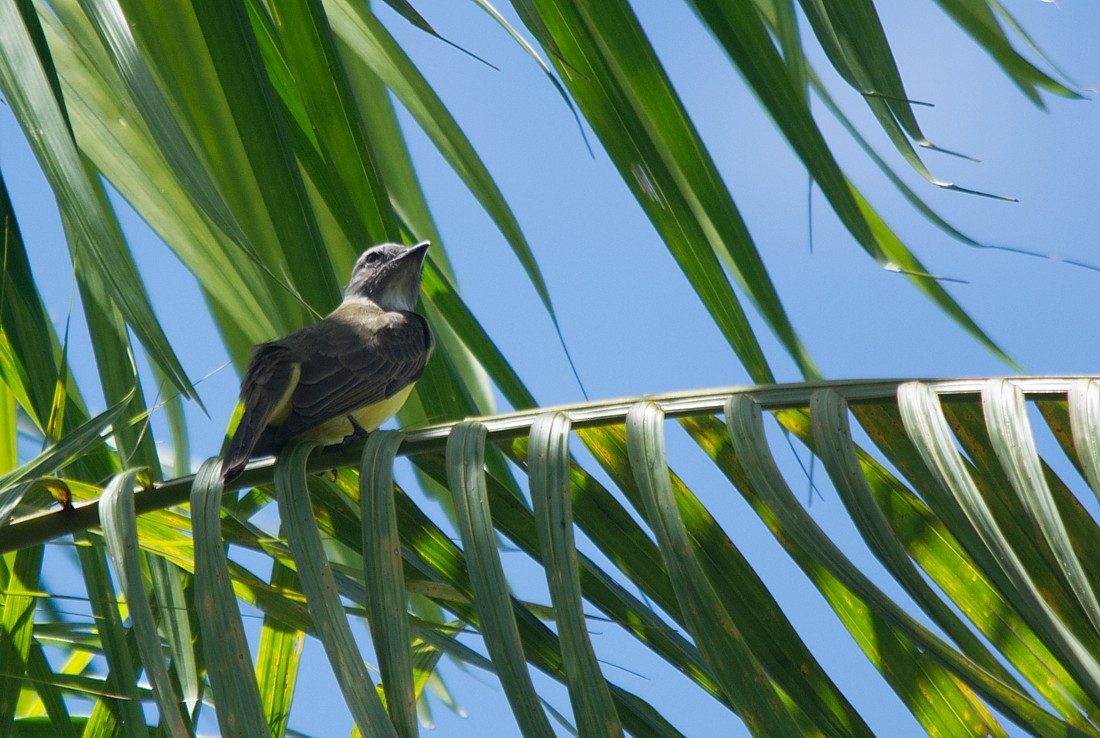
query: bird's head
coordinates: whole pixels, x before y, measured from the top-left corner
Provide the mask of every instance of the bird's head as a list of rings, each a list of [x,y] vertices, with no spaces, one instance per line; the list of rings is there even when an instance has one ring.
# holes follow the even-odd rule
[[[345,300],[368,300],[388,311],[413,311],[418,296],[424,259],[430,242],[423,242],[409,248],[396,244],[385,244],[372,247],[363,253],[356,262],[345,295]]]

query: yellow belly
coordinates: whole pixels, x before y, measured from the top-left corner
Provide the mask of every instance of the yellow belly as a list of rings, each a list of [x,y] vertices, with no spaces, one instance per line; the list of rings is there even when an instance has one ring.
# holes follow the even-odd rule
[[[414,386],[410,384],[385,400],[365,407],[351,413],[365,430],[373,431],[393,415],[403,406]],[[346,416],[339,416],[300,434],[302,438],[314,439],[326,444],[339,443],[354,430]]]

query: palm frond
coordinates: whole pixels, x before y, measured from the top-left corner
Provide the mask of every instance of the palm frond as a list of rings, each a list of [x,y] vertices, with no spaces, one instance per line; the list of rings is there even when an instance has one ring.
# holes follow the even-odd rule
[[[600,611],[696,684],[700,701],[714,700],[742,717],[752,733],[773,734],[778,728],[825,734],[868,733],[861,716],[803,645],[805,637],[742,560],[736,543],[669,467],[664,417],[675,418],[743,495],[916,719],[930,732],[1001,734],[1005,729],[993,711],[1035,734],[1096,735],[1100,631],[1093,620],[1097,573],[1088,552],[1100,545],[1100,531],[1071,488],[1037,455],[1004,452],[1034,445],[1025,399],[1064,406],[1075,417],[1100,380],[1070,377],[924,382],[846,382],[717,390],[510,414],[369,439],[357,496],[390,505],[395,527],[375,529],[358,506],[341,502],[335,484],[307,472],[351,463],[358,451],[330,449],[307,460],[308,446],[288,455],[275,486],[293,484],[294,525],[317,525],[331,542],[327,554],[315,538],[312,558],[303,559],[293,534],[288,548],[277,535],[247,523],[221,533],[246,549],[266,552],[300,574],[269,590],[230,559],[222,608],[231,607],[233,589],[284,628],[322,636],[321,621],[341,631],[371,611],[376,654],[388,653],[384,674],[406,686],[386,696],[406,705],[393,720],[408,735],[411,663],[408,625],[401,626],[405,590],[419,592],[486,638],[487,654],[478,660],[520,690],[513,705],[525,733],[549,730],[522,660],[569,684],[577,718],[646,735],[657,730],[650,707],[611,682],[591,654],[601,646],[578,625],[583,611],[558,604],[566,586]],[[867,547],[940,633],[916,619],[827,536],[792,490],[762,423],[766,412],[815,450]],[[610,472],[632,510],[613,535],[589,537],[615,569],[598,571],[567,535],[555,544],[561,555],[544,551],[552,531],[609,529],[608,510],[590,506],[597,484],[578,467],[566,435],[572,426],[592,452],[630,463]],[[461,550],[392,481],[387,471],[395,453],[408,456],[430,477],[444,477],[458,499]],[[492,528],[544,566],[560,617],[558,631],[568,648],[541,622],[543,613],[509,594]],[[171,539],[187,540],[187,520],[163,511],[142,515],[133,546],[111,545],[121,571],[140,555],[172,555],[186,572],[197,566]],[[530,453],[534,511],[485,470],[486,443]],[[213,653],[247,653],[226,643],[223,611],[217,627],[201,631],[219,718],[238,711],[225,689],[240,690],[245,672],[214,670]],[[160,507],[177,504],[193,484],[188,477],[136,492],[135,500],[156,496]],[[345,567],[332,545],[373,562],[401,550],[405,570]],[[361,657],[348,630],[334,642],[332,659],[351,665]],[[33,519],[8,526],[5,547],[36,550],[23,534],[37,526]],[[360,730],[394,730],[383,712],[358,717]],[[574,512],[549,528],[535,517],[555,508]],[[862,448],[852,437],[853,415],[877,448]],[[251,468],[249,486],[272,476],[270,463]],[[326,611],[305,616],[301,603],[323,599]],[[203,554],[203,561],[226,561],[221,545]],[[130,473],[111,482],[116,494],[134,481]],[[1012,461],[1021,458],[1042,473],[1037,477]],[[644,591],[649,602],[628,595],[623,585]],[[482,581],[473,575],[496,569],[494,579]],[[1005,478],[990,478],[1000,458]],[[1086,467],[1070,448],[1072,465]],[[558,482],[542,481],[551,467]]]

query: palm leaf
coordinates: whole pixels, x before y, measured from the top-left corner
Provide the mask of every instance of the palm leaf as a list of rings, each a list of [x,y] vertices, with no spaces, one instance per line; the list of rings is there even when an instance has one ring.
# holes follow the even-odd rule
[[[593,617],[685,680],[680,698],[722,717],[737,714],[754,734],[869,735],[870,723],[752,560],[738,531],[727,524],[666,439],[666,418],[674,418],[758,517],[860,653],[928,733],[1003,736],[1013,725],[1038,735],[1097,735],[1100,722],[1100,534],[1088,504],[1100,493],[1100,382],[1090,377],[925,383],[851,382],[738,388],[543,409],[460,292],[451,265],[460,255],[441,241],[410,153],[400,103],[507,241],[552,322],[550,286],[488,162],[393,35],[364,2],[0,0],[0,89],[29,139],[60,206],[102,394],[112,409],[92,419],[73,378],[68,333],[51,326],[2,180],[3,267],[0,297],[0,459],[5,459],[0,542],[0,734],[176,734],[197,731],[209,704],[225,734],[286,734],[307,636],[321,640],[361,733],[415,735],[414,707],[439,674],[440,656],[497,675],[523,733],[550,734],[551,717],[591,734],[681,735],[657,696],[636,694],[611,678]],[[177,476],[191,467],[179,400],[196,394],[158,321],[107,194],[113,186],[195,275],[230,356],[240,365],[252,344],[307,323],[338,300],[340,278],[367,242],[430,237],[437,242],[425,274],[423,307],[439,337],[439,352],[403,413],[405,435],[376,434],[365,446],[311,453],[305,446],[249,468],[225,495],[212,460],[197,473],[164,481],[150,429],[137,347],[167,383]],[[632,6],[624,1],[522,0],[515,10],[553,65],[558,89],[590,128],[753,381],[773,382],[772,344],[808,379],[819,374],[740,211]],[[927,145],[872,2],[765,2],[699,0],[691,4],[857,242],[881,266],[905,273],[940,309],[1001,359],[1009,360],[905,245],[840,166],[810,110],[809,92],[822,90],[798,28],[805,18],[834,69],[862,96],[904,162],[938,185],[915,151]],[[911,601],[869,576],[796,497],[769,418],[817,454],[867,549]],[[1042,91],[1072,96],[1071,86],[1013,48],[1032,41],[997,2],[939,3],[1036,103]],[[46,542],[73,533],[77,549],[69,564],[86,600],[69,613],[45,577]],[[520,600],[500,554],[502,540],[546,573],[548,603]],[[420,482],[456,514],[459,545],[449,517],[393,481],[396,456],[409,456]],[[885,161],[868,151],[915,208],[954,239],[979,244],[937,216]],[[566,686],[574,714],[564,716],[531,668]],[[368,624],[383,681],[377,690],[367,676],[363,624]],[[1060,448],[1038,442],[1028,405],[1037,404]],[[41,491],[68,490],[76,506],[46,514]],[[45,449],[19,453],[22,417]],[[251,654],[242,605],[262,613]],[[504,24],[514,42],[548,72],[520,29]],[[394,2],[402,18],[435,33],[415,7]],[[273,529],[263,511],[278,497],[284,524]],[[494,414],[497,393],[519,413]]]
[[[625,443],[632,461],[629,499],[643,519],[672,529],[654,536],[651,574],[634,569],[628,553],[646,532],[592,539],[610,560],[622,562],[609,576],[633,580],[661,603],[662,615],[637,599],[613,606],[611,582],[596,580],[582,557],[579,594],[614,618],[645,617],[682,624],[704,649],[702,658],[689,641],[671,649],[642,628],[637,641],[695,676],[701,700],[718,699],[742,716],[751,731],[770,735],[784,713],[802,732],[857,733],[862,721],[816,666],[810,672],[820,687],[796,687],[791,674],[808,675],[803,661],[789,659],[790,638],[767,638],[787,617],[777,608],[760,622],[764,601],[744,608],[746,574],[737,574],[737,551],[713,544],[722,531],[692,508],[693,494],[681,484],[653,498],[669,462],[661,442],[664,414],[677,418],[723,470],[821,592],[859,646],[928,731],[1001,735],[1004,729],[989,708],[1037,734],[1093,735],[1098,701],[1092,676],[1097,635],[1087,616],[1095,579],[1056,578],[1044,582],[1042,599],[1034,594],[1032,540],[1021,532],[1044,525],[1043,509],[1021,504],[1017,527],[1009,531],[980,510],[1005,489],[972,485],[977,470],[968,468],[956,444],[989,425],[993,436],[1025,443],[1027,407],[1018,400],[1005,404],[1006,383],[971,380],[930,384],[853,382],[705,392],[562,408],[558,412],[587,434],[598,431],[620,433],[629,414]],[[819,449],[857,528],[949,641],[922,626],[837,550],[791,493],[763,431],[761,411],[771,411],[781,423]],[[442,445],[452,446],[449,483],[479,489],[494,526],[531,555],[539,556],[535,520],[511,494],[485,474],[480,455],[460,457],[457,444],[476,444],[478,428],[500,442],[539,425],[535,412],[484,418],[478,426],[444,426],[407,433],[398,453],[409,454],[431,474],[443,476]],[[419,591],[481,632],[499,617],[485,612],[485,583],[469,585],[460,571],[485,569],[464,557],[404,495],[397,495],[396,528],[410,590]],[[564,679],[603,683],[596,663],[568,668],[530,610],[509,598],[499,573],[493,602],[511,626],[503,629],[534,665]],[[312,509],[326,534],[350,548],[364,545],[353,532],[364,527],[357,510],[326,494]],[[1065,400],[1078,383],[1074,378],[1013,379],[1010,396]],[[276,621],[296,611],[295,601],[317,601],[289,579],[280,590],[251,600]],[[614,708],[630,732],[653,732],[652,713],[612,684]],[[298,459],[283,483],[305,484],[308,468],[330,468],[343,450]],[[362,571],[337,566],[330,586],[355,601],[365,586]],[[1079,521],[1055,536],[1084,551],[1100,542],[1095,522],[1082,528]],[[297,559],[288,549],[262,543],[268,534],[250,526],[229,534],[246,546]],[[897,461],[898,417],[907,429],[910,459],[900,464],[906,479],[894,478],[875,457]],[[849,403],[882,450],[858,448],[844,419]],[[949,431],[937,403],[979,402],[980,413],[955,416],[960,425]],[[189,479],[138,492],[134,499],[156,495],[158,506],[177,502]],[[392,629],[375,629],[376,649],[409,650],[409,638]],[[606,515],[581,504],[572,518],[582,530],[607,526]],[[911,496],[909,514],[894,498],[910,494],[908,484],[925,500],[949,493],[956,502],[929,508]],[[495,646],[489,646],[488,662],[509,681],[526,670],[513,660],[505,667]],[[726,691],[722,682],[741,679],[726,658],[750,658],[752,679]],[[571,466],[568,444],[556,443],[554,454],[541,442],[534,447],[551,464]],[[558,492],[580,501],[594,492],[584,477],[573,474],[569,491],[557,484]],[[771,625],[736,640],[745,656],[734,657],[720,635],[758,627],[757,622]],[[175,547],[147,526],[139,539],[151,554]],[[760,699],[784,698],[784,707],[754,708],[747,684],[758,684]],[[423,586],[432,580],[451,583],[480,603]],[[987,598],[975,608],[975,580],[1007,596]],[[356,611],[333,601],[324,618],[335,623]],[[256,588],[231,562],[230,577],[237,588]],[[991,623],[1013,623],[1009,639],[990,630]],[[317,630],[295,615],[283,627]],[[717,611],[732,618],[723,630],[713,630]],[[1056,697],[1045,705],[1030,697],[1030,689]],[[929,546],[931,533],[953,541],[946,547]],[[561,576],[562,566],[547,558],[548,576]],[[888,496],[872,492],[886,481],[896,489]],[[483,531],[482,556],[496,549]],[[728,432],[714,421],[716,411],[726,415]],[[221,632],[203,632],[204,641],[222,639]],[[922,574],[939,584],[938,592],[926,586]],[[356,659],[345,642],[341,660]],[[294,561],[314,572],[320,565]],[[886,628],[893,638],[872,637]],[[19,537],[19,521],[7,531]]]

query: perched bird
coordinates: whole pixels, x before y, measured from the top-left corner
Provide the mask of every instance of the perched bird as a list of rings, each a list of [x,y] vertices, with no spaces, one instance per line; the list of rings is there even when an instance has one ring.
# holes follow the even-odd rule
[[[362,254],[355,265],[341,304],[321,321],[282,338],[255,346],[239,392],[245,409],[223,461],[222,476],[226,481],[238,476],[250,458],[276,454],[294,437],[310,438],[330,444],[366,436],[401,408],[424,369],[435,342],[426,319],[415,311],[428,241],[409,248],[395,244],[377,245]]]

